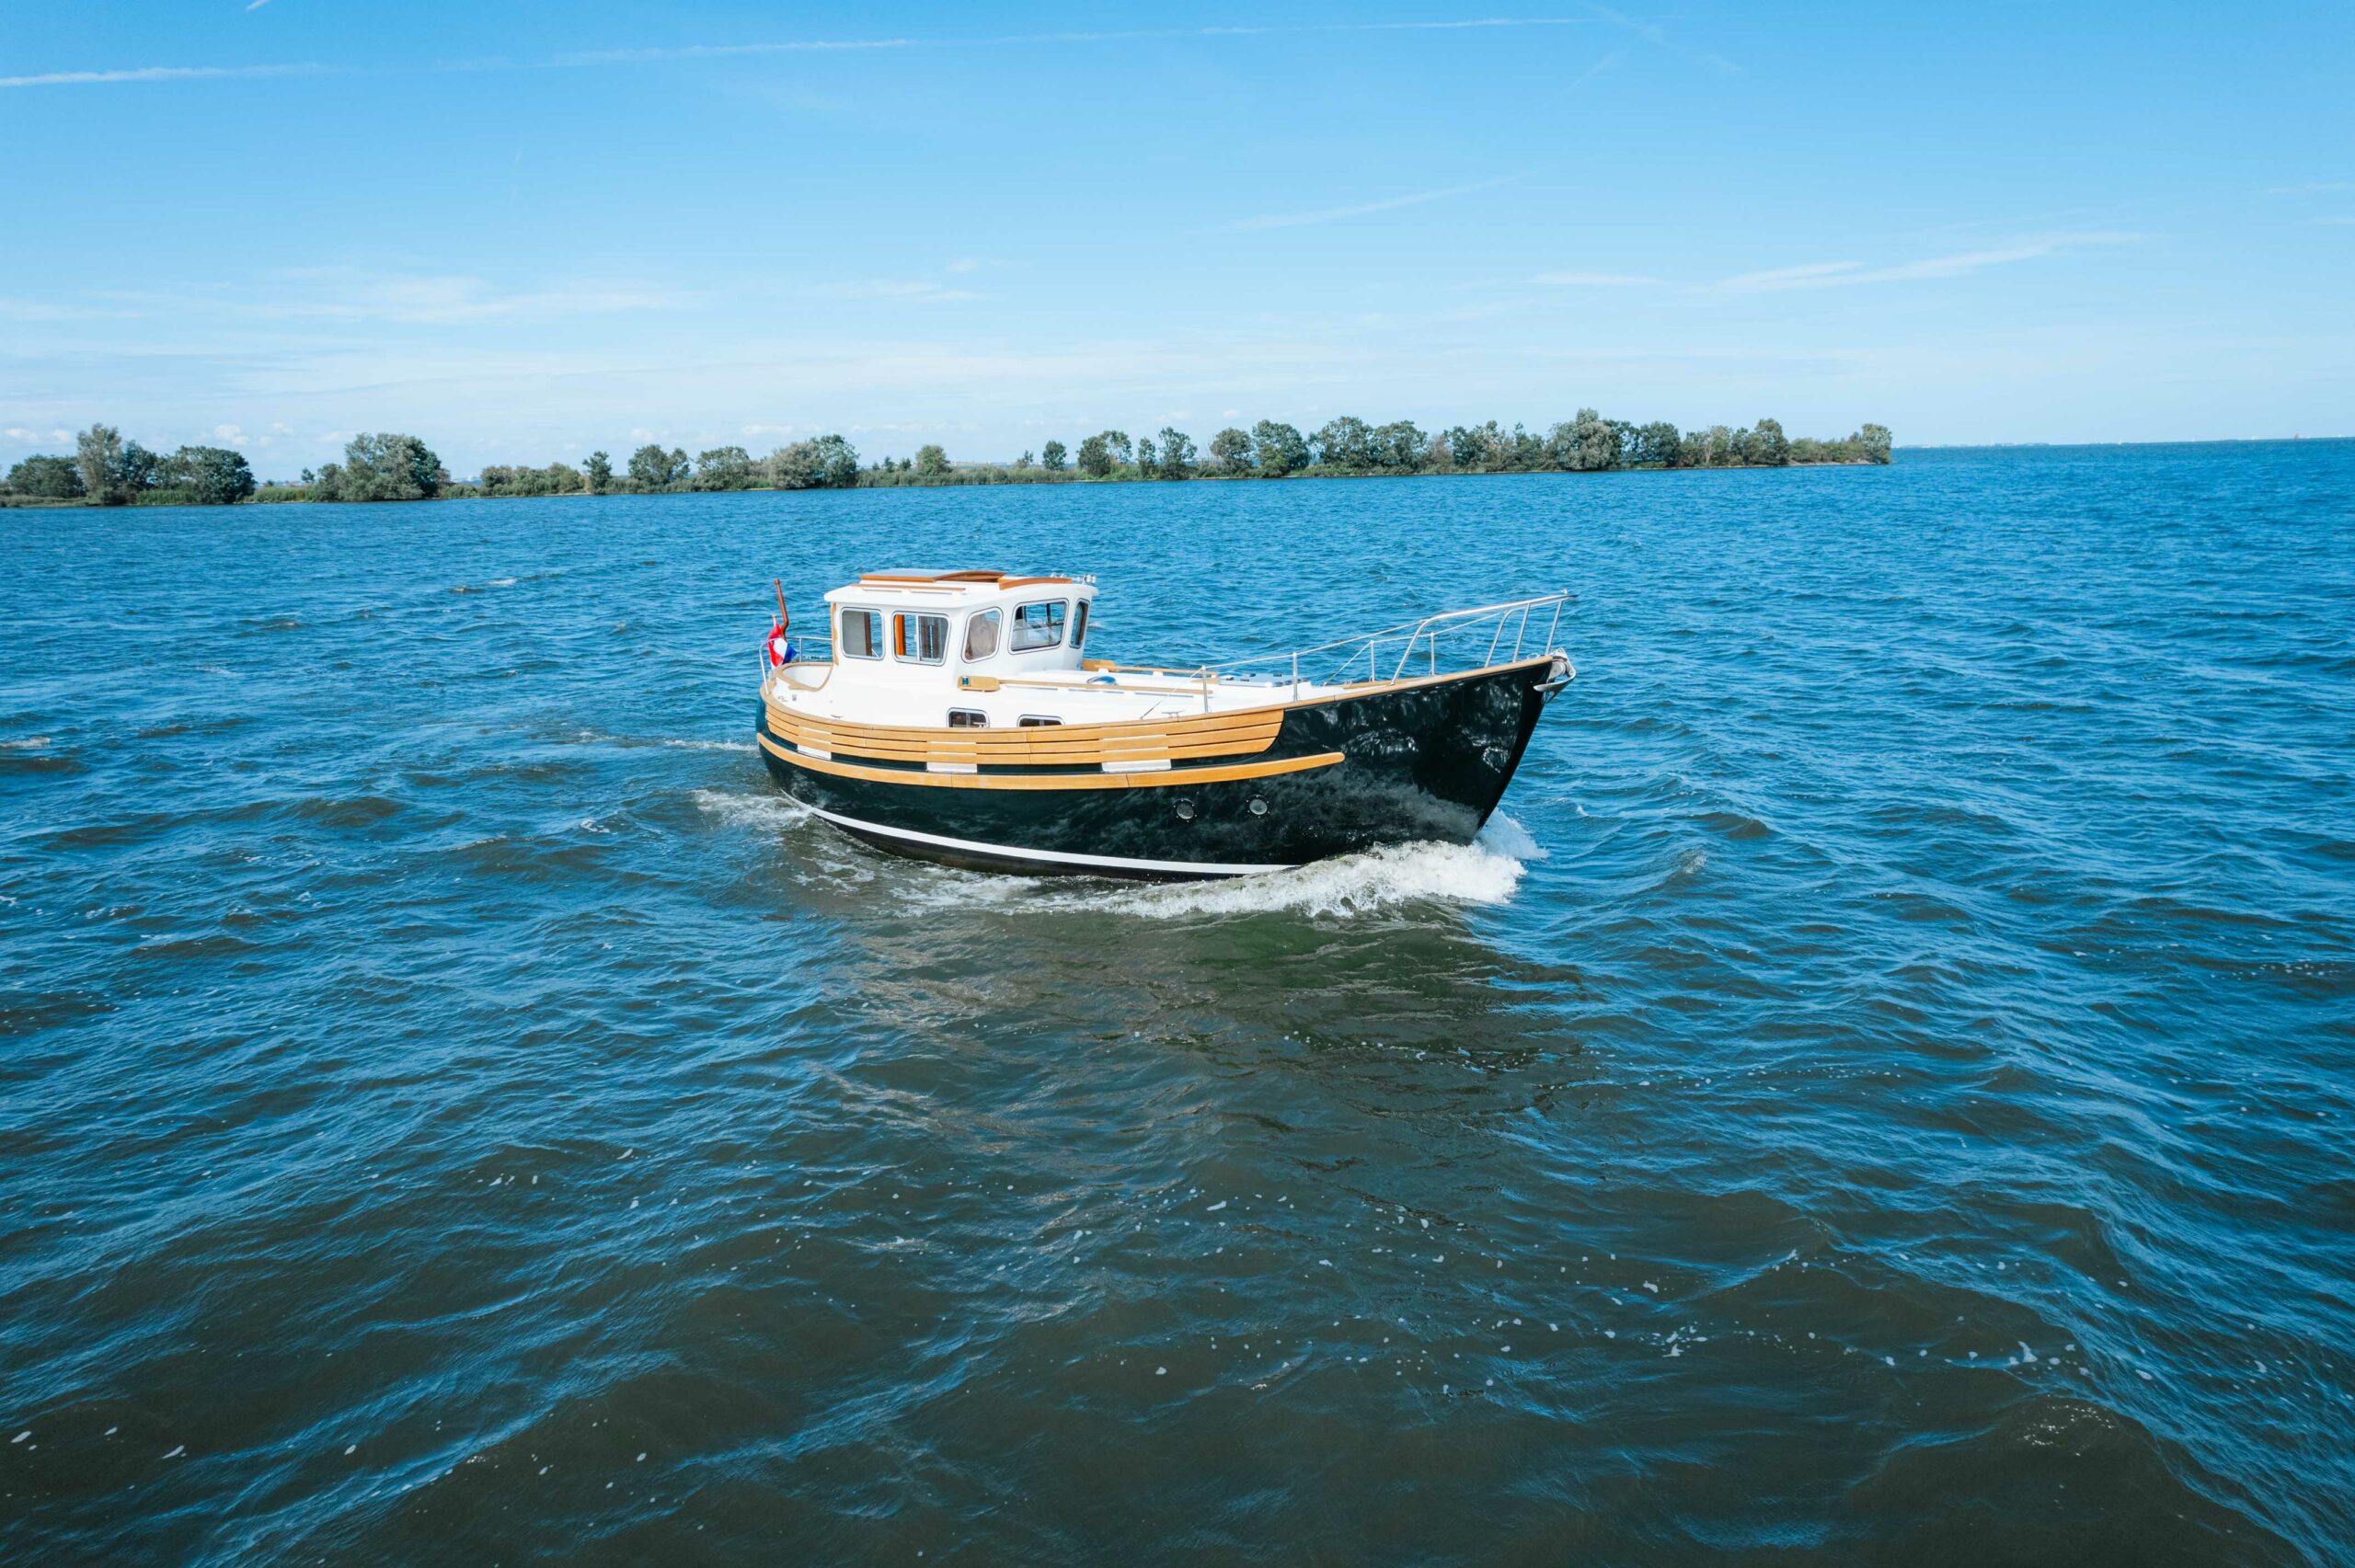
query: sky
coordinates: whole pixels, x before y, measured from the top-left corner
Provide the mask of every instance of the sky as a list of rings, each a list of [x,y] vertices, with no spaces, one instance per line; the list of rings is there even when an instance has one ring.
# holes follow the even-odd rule
[[[1127,9],[1097,6],[751,5],[145,0],[76,7],[0,0],[0,464],[102,419],[151,447],[233,444],[268,478],[328,461],[357,430],[417,433],[456,472],[662,444],[752,450],[838,430],[871,459],[940,441],[954,459],[1002,459],[1105,428],[1212,433],[1258,419],[1553,423],[1582,407],[1686,427],[1777,417],[1793,436],[1890,425],[1900,445],[2355,434],[2355,6],[1692,5],[1497,10],[1410,4]]]

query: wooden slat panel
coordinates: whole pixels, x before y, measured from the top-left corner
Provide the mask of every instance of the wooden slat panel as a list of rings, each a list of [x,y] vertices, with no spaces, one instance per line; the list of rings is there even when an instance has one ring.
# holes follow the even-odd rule
[[[839,760],[813,758],[779,746],[766,736],[759,736],[764,750],[794,766],[828,774],[913,786],[1038,791],[1175,787],[1279,775],[1334,766],[1345,761],[1343,753],[1334,752],[1223,766],[1192,767],[1166,772],[1107,773],[1088,773],[1045,775],[996,775],[930,773],[866,767]]]

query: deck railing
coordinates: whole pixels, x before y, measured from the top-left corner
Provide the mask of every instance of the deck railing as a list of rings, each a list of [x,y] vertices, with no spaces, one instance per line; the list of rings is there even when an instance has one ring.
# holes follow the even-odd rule
[[[1181,667],[1090,664],[1088,668],[1163,678],[1185,691],[1200,690],[1207,706],[1212,687],[1223,681],[1292,687],[1387,681],[1476,670],[1552,651],[1563,612],[1575,597],[1565,590],[1427,616],[1422,619],[1288,653],[1263,654],[1212,665]],[[794,635],[798,664],[829,664],[833,657],[832,637]],[[764,675],[768,670],[765,638],[760,655]]]
[[[1566,590],[1431,615],[1419,620],[1283,655],[1249,658],[1205,667],[1197,673],[1207,679],[1258,678],[1292,686],[1400,680],[1413,676],[1460,672],[1518,660],[1528,651],[1540,655],[1552,649],[1563,610],[1573,599]],[[1540,624],[1545,630],[1533,639],[1532,629]]]
[[[830,635],[822,633],[806,635],[797,632],[788,632],[788,637],[795,649],[795,664],[830,664],[833,658],[833,640]],[[764,634],[758,648],[758,661],[764,679],[770,670],[767,634]]]

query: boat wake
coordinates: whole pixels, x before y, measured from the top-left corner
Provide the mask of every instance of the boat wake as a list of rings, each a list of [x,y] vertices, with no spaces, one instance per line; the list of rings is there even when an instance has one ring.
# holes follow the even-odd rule
[[[1323,861],[1293,870],[1217,881],[1123,887],[1111,892],[1078,896],[1094,906],[1149,918],[1281,912],[1321,916],[1361,916],[1426,902],[1496,906],[1510,898],[1527,870],[1522,859],[1487,841],[1460,845],[1424,841],[1391,846]]]
[[[729,826],[773,832],[794,829],[815,819],[810,808],[778,793],[748,793],[715,788],[700,788],[693,791],[690,797],[699,808]]]
[[[850,861],[814,867],[822,882],[848,875],[862,884],[878,875],[906,878],[911,885],[896,891],[898,906],[976,911],[1116,913],[1150,920],[1282,912],[1329,917],[1365,916],[1419,904],[1500,905],[1511,898],[1532,863],[1547,854],[1516,821],[1499,812],[1471,845],[1415,841],[1334,858],[1286,871],[1213,881],[1141,884],[1085,878],[1045,878],[960,871],[856,847]],[[729,827],[771,835],[813,828],[847,849],[851,842],[821,826],[815,811],[782,795],[707,788],[691,792],[696,807]]]

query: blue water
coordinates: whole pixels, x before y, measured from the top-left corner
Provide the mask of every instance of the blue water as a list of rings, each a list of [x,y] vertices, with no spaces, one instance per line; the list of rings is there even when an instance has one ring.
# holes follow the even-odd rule
[[[1322,1561],[2332,1562],[2355,1551],[2355,443],[1907,452],[1891,468],[0,514],[0,1560],[181,1562]],[[925,563],[1094,571],[1105,586],[1095,653],[1189,659],[1316,642],[1428,610],[1563,587],[1581,596],[1561,635],[1577,664],[1489,834],[1242,883],[1160,888],[994,879],[876,858],[776,796],[748,741],[772,575],[804,615],[847,572]]]

